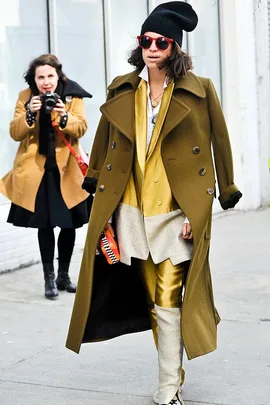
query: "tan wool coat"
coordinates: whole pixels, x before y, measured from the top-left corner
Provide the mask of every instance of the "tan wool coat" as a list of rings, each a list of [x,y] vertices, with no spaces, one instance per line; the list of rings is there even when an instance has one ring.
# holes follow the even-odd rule
[[[219,199],[223,209],[233,208],[242,195],[234,184],[232,156],[229,138],[220,103],[212,83],[209,79],[196,76],[191,72],[185,77],[176,80],[168,111],[160,134],[162,138],[161,157],[174,198],[189,219],[193,230],[193,253],[186,284],[182,307],[181,326],[181,333],[186,352],[189,359],[206,354],[216,348],[219,317],[215,308],[208,257],[211,235],[212,206],[216,191],[216,185],[213,160],[214,160],[220,194]],[[77,291],[67,341],[67,348],[79,353],[81,343],[110,338],[147,329],[151,327],[147,319],[147,301],[136,270],[136,261],[130,266],[119,264],[110,267],[101,257],[94,255],[103,228],[120,203],[132,171],[135,149],[135,137],[134,114],[135,93],[140,80],[137,71],[115,79],[110,86],[107,101],[101,108],[102,115],[95,139],[91,155],[90,164],[85,183],[90,191],[96,188],[81,267]]]
[[[12,139],[19,143],[19,147],[14,162],[12,170],[4,176],[0,183],[0,191],[15,204],[28,210],[34,213],[36,195],[45,170],[44,167],[46,157],[38,153],[39,141],[38,143],[39,131],[39,114],[37,114],[36,121],[31,127],[27,124],[26,117],[25,103],[30,99],[31,95],[30,89],[25,89],[19,93],[15,109],[14,117],[10,124],[10,135]],[[76,161],[62,140],[59,134],[55,131],[55,142],[56,160],[60,175],[60,185],[63,198],[69,210],[86,199],[88,195],[81,187],[83,180],[83,176]],[[70,103],[66,103],[66,111],[69,113],[66,127],[62,131],[78,153],[78,141],[85,133],[87,128],[84,104],[83,100],[79,98],[72,98]],[[60,117],[56,112],[52,112],[52,119],[59,123]]]

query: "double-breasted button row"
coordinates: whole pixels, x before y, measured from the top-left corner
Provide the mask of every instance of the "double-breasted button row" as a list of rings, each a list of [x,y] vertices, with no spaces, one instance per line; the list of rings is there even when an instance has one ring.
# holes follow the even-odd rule
[[[209,195],[213,195],[215,191],[214,190],[213,188],[209,188],[208,187],[207,192]]]
[[[206,169],[204,168],[200,168],[199,173],[200,176],[204,176],[206,173]]]
[[[99,187],[99,191],[102,192],[104,191],[105,187],[104,185],[100,185]]]
[[[195,154],[199,154],[200,152],[200,147],[199,146],[195,146],[194,148],[193,146],[193,153]]]
[[[116,148],[116,142],[113,141],[111,145],[111,148],[114,149]]]
[[[107,171],[111,171],[112,169],[112,164],[107,164],[106,169],[107,167]]]

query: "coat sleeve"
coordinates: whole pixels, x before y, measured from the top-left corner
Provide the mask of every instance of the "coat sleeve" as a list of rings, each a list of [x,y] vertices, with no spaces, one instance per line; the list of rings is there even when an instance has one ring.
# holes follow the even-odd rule
[[[65,134],[69,135],[75,139],[81,138],[85,133],[87,129],[87,124],[86,119],[85,108],[83,99],[74,97],[69,108],[67,108],[68,116],[67,124],[63,129],[59,126],[59,130]],[[61,118],[58,113],[54,121],[59,125]],[[53,120],[53,114],[52,117]]]
[[[226,124],[220,103],[212,81],[209,80],[208,92],[210,117],[212,134],[212,141],[215,165],[220,194],[219,199],[221,206],[224,210],[234,207],[242,196],[242,194],[234,184],[233,163],[231,147]]]
[[[89,167],[82,186],[83,189],[92,194],[95,193],[100,171],[103,166],[106,156],[108,147],[109,135],[109,123],[102,114],[97,130],[90,155]],[[109,91],[106,101],[109,101],[113,96],[113,91]]]
[[[30,127],[27,122],[26,119],[26,115],[25,100],[23,100],[19,94],[18,100],[17,100],[13,119],[10,123],[10,135],[13,140],[18,141],[22,141],[30,132],[35,127],[35,123]]]

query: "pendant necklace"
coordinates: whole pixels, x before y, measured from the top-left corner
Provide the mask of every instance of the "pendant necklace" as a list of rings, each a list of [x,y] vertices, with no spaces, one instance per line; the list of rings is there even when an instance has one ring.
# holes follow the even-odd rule
[[[150,99],[152,107],[152,108],[156,108],[159,104],[161,100],[161,98],[159,101],[160,96],[162,99],[162,97],[164,90],[163,88],[162,92],[155,98],[153,100],[151,96],[150,95]]]

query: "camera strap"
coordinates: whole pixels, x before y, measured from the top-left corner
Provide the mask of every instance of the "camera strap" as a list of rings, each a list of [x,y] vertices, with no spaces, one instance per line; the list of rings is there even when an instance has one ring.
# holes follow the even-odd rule
[[[88,155],[86,153],[78,155],[75,150],[70,143],[66,138],[62,132],[60,130],[56,122],[55,121],[51,121],[52,125],[57,132],[76,160],[77,163],[81,171],[84,176],[86,175],[88,169],[89,161]],[[80,146],[81,145],[77,146],[80,147]]]
[[[66,138],[62,132],[60,130],[56,122],[54,121],[52,121],[52,125],[60,136],[70,151],[77,161],[79,160],[79,156],[77,155],[75,150],[70,143]]]

